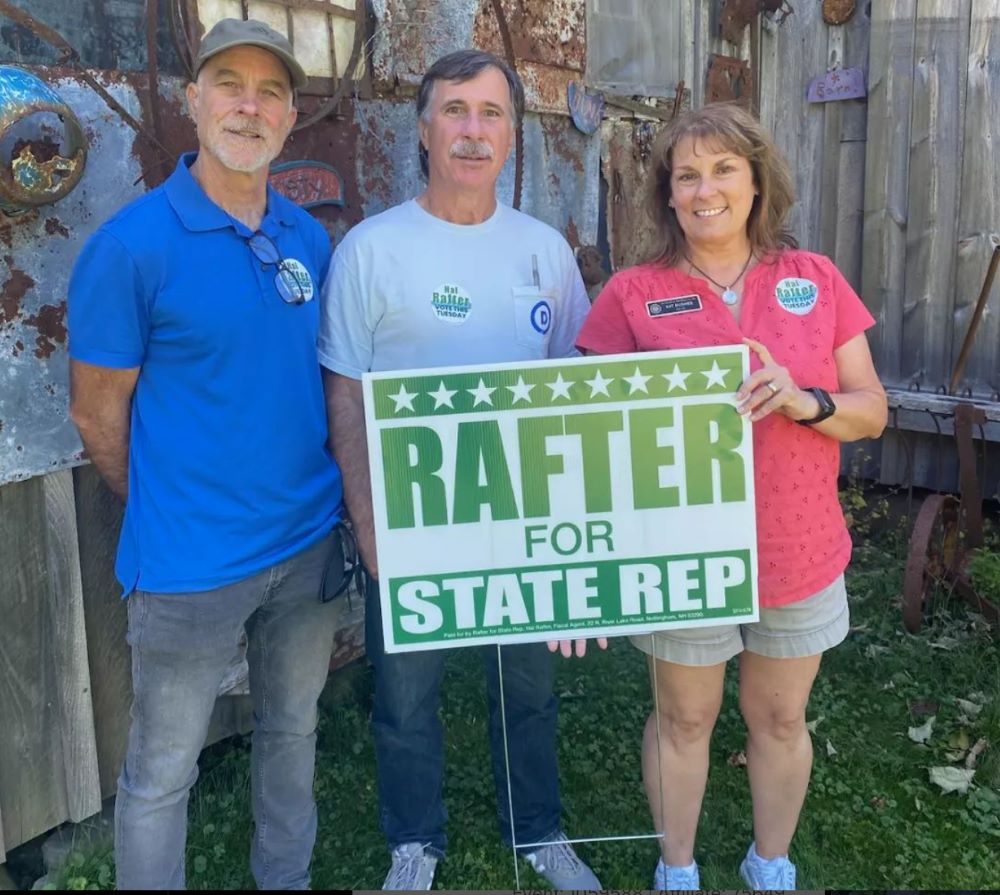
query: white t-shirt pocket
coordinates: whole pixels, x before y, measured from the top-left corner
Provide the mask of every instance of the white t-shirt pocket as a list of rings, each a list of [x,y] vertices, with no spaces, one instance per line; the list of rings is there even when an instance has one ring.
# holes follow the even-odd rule
[[[519,345],[536,353],[539,359],[547,357],[547,351],[554,323],[555,303],[555,291],[533,286],[512,287],[513,307],[515,319],[516,338]]]

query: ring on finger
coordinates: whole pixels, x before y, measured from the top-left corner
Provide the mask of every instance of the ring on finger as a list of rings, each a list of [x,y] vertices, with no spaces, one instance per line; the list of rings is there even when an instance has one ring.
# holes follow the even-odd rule
[[[768,381],[765,385],[771,392],[772,396],[779,394],[780,388],[775,386],[773,381]]]

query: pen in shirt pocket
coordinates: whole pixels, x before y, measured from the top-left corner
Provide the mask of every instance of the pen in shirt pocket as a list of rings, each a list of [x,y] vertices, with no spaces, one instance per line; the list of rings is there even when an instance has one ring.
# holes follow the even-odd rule
[[[532,253],[532,270],[533,284],[535,288],[540,288],[540,278],[538,264],[538,256]]]

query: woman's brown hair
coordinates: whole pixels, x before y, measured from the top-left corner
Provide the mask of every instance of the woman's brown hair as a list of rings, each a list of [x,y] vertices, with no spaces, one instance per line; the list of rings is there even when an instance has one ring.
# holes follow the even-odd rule
[[[647,210],[656,228],[656,244],[649,261],[673,267],[684,255],[685,237],[675,212],[668,204],[671,193],[672,152],[681,140],[688,137],[705,142],[715,151],[733,152],[749,161],[757,191],[747,223],[747,233],[755,254],[764,255],[786,248],[797,248],[797,242],[784,224],[794,201],[794,189],[787,163],[761,123],[742,107],[732,103],[716,103],[679,115],[659,135],[653,149],[653,166],[646,196]]]

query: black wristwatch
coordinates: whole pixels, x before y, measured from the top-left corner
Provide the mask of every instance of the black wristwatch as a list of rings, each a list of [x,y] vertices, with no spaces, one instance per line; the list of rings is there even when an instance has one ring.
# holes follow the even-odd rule
[[[815,397],[819,404],[820,409],[818,414],[812,418],[808,419],[802,419],[795,421],[800,424],[805,425],[812,425],[820,422],[832,416],[836,412],[836,407],[829,393],[824,389],[817,387],[810,387],[802,390],[810,393]]]

